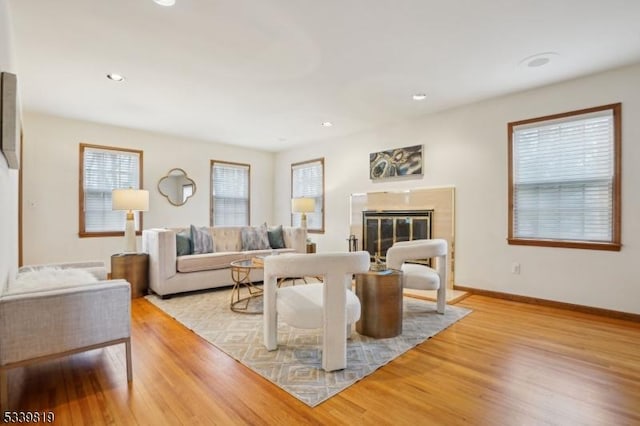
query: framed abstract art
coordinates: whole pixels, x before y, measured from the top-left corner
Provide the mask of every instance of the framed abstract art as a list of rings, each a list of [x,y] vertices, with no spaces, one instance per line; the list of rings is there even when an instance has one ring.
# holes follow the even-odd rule
[[[369,155],[370,169],[370,179],[375,180],[397,177],[418,176],[423,176],[423,145],[411,146],[372,153]]]

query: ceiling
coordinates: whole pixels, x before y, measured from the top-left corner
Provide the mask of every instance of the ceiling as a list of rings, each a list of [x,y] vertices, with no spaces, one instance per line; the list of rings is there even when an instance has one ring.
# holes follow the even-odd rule
[[[149,0],[9,0],[20,89],[24,109],[62,116],[204,140],[275,151],[310,142],[339,137],[475,101],[548,84],[640,61],[640,0],[449,0],[332,0],[326,1],[280,0],[177,0],[175,7],[162,7]],[[555,52],[546,66],[528,67],[525,58],[544,52]],[[120,84],[105,78],[112,71],[126,77]],[[416,92],[428,95],[421,102],[411,99]],[[334,124],[330,127],[321,126],[326,120]]]

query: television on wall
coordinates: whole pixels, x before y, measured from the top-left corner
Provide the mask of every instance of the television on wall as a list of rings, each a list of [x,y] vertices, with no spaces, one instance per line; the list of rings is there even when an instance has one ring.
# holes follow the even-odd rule
[[[7,161],[9,168],[14,169],[19,169],[19,138],[18,123],[17,88],[17,79],[16,75],[8,72],[2,72],[0,75],[0,133],[2,151]]]

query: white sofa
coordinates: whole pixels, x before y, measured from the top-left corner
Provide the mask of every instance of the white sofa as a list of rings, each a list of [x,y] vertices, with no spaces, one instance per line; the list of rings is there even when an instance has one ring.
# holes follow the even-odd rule
[[[121,343],[125,343],[127,366],[127,380],[132,381],[130,334],[131,309],[130,286],[126,280],[107,280],[107,271],[103,262],[83,262],[23,267],[18,272],[18,276],[29,272],[56,269],[81,269],[89,272],[84,274],[92,279],[78,281],[82,274],[75,274],[74,278],[64,282],[64,274],[56,272],[58,283],[52,283],[50,274],[38,283],[21,288],[19,279],[4,282],[0,296],[0,410],[8,410],[8,395],[7,370],[75,353]]]
[[[249,259],[257,255],[266,255],[274,252],[279,253],[295,252],[306,253],[306,245],[307,233],[305,228],[283,226],[283,235],[286,248],[243,251],[241,236],[243,226],[216,226],[208,228],[214,243],[214,253],[178,256],[176,248],[176,233],[183,229],[151,229],[143,230],[142,239],[142,245],[143,251],[149,254],[149,287],[152,292],[164,297],[179,293],[228,286],[233,284],[230,269],[230,263],[237,260]],[[263,281],[263,269],[251,270],[251,281]]]

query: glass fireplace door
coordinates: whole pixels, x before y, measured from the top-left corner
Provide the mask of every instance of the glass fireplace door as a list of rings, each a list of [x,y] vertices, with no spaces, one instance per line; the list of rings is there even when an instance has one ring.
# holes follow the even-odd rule
[[[420,211],[364,211],[363,214],[363,246],[370,254],[372,262],[377,255],[382,261],[386,261],[386,251],[396,242],[431,238],[431,225],[433,210]]]

